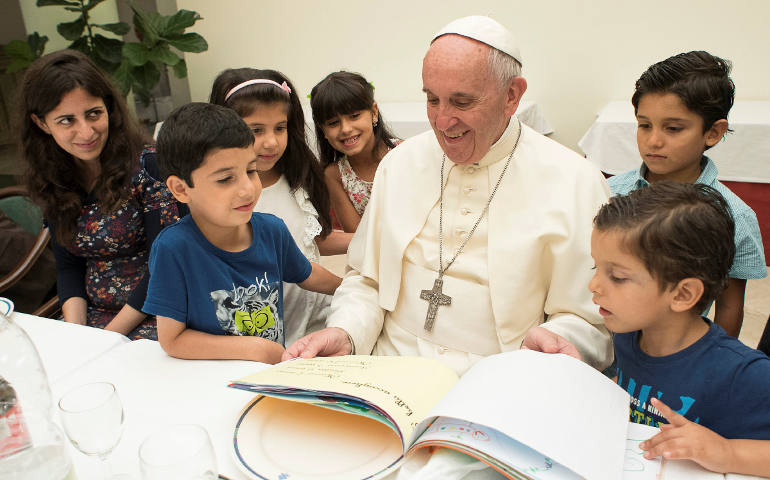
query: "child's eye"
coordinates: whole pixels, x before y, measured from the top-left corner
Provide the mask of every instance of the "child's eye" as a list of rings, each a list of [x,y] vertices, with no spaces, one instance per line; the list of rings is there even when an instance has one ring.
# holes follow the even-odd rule
[[[349,115],[353,119],[357,119],[361,114],[361,112],[355,112]]]
[[[261,128],[252,128],[252,132],[254,135],[258,135],[262,133],[263,129]]]
[[[92,111],[87,114],[87,116],[91,119],[97,119],[102,115],[102,111],[100,110],[95,110],[97,111]]]
[[[72,118],[64,117],[66,118],[63,118],[56,122],[60,125],[67,126],[72,124]]]
[[[677,127],[671,126],[666,129],[670,132],[676,133],[682,130],[682,128],[681,127]]]
[[[284,126],[277,126],[276,129],[277,132],[282,132],[287,130],[287,126],[283,125]]]
[[[329,127],[334,127],[338,125],[339,123],[339,121],[337,120],[331,120],[327,122],[326,121],[326,126]]]
[[[229,183],[233,178],[232,176],[228,176],[221,179],[217,180],[217,183],[224,184]]]
[[[608,278],[614,283],[621,283],[627,280],[626,278],[622,278],[614,276],[615,275],[610,274]]]
[[[258,172],[256,168],[252,168],[247,170],[247,175],[252,176],[255,174],[259,173]]]
[[[639,129],[646,129],[650,128],[650,126],[649,124],[639,123],[638,126]]]

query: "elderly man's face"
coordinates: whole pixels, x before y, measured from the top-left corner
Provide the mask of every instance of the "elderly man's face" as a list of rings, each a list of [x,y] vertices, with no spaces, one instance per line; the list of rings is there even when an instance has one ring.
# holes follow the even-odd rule
[[[468,164],[480,161],[502,134],[516,109],[523,90],[514,87],[503,89],[489,71],[488,64],[489,46],[458,35],[444,35],[433,42],[424,59],[422,72],[423,88],[427,96],[427,113],[431,125],[442,149],[450,160],[457,164]]]

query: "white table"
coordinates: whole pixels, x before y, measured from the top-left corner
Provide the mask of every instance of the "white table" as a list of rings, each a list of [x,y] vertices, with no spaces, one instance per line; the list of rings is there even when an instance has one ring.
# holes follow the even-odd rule
[[[427,116],[425,100],[418,102],[389,102],[377,103],[385,121],[390,127],[394,135],[401,139],[406,139],[431,129]],[[534,101],[522,100],[519,105],[516,114],[522,122],[542,134],[547,135],[553,133],[553,129],[542,113],[540,108]],[[309,102],[304,102],[303,107],[306,123],[309,129],[308,142],[311,148],[315,149],[315,129]]]
[[[770,101],[736,101],[728,117],[730,127],[735,133],[727,133],[724,140],[707,151],[707,155],[717,164],[720,180],[741,182],[770,183]],[[640,167],[641,162],[636,143],[636,131],[637,125],[632,104],[628,101],[612,101],[599,112],[596,120],[577,144],[589,159],[603,171],[613,175]]]
[[[117,346],[130,342],[128,338],[119,333],[91,327],[69,323],[62,321],[38,317],[19,312],[14,312],[10,319],[27,332],[35,345],[39,353],[50,383],[56,382],[64,378],[79,368],[93,361],[106,352]]]

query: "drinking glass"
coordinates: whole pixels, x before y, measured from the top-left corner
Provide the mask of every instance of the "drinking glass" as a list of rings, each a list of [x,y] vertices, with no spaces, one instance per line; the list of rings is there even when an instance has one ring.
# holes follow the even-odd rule
[[[111,477],[111,471],[108,459],[109,455],[118,444],[122,434],[124,419],[123,407],[114,385],[107,382],[95,382],[76,387],[62,396],[58,404],[61,419],[66,435],[77,449],[86,455],[98,457],[101,462],[105,477]]]
[[[149,436],[144,440],[139,449],[140,464],[143,480],[216,480],[218,476],[216,458],[210,438],[207,432],[202,426],[193,424],[181,424],[167,426]]]

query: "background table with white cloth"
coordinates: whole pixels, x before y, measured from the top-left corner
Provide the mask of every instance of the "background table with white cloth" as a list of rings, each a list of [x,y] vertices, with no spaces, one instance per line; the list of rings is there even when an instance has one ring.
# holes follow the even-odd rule
[[[391,128],[392,133],[398,138],[406,139],[431,129],[427,114],[425,101],[417,102],[378,102],[378,106],[385,121]],[[516,114],[522,122],[542,134],[547,135],[553,133],[553,129],[547,120],[536,102],[522,99],[519,104]],[[310,103],[306,102],[303,107],[306,122],[310,130],[308,142],[315,150],[315,130]]]

